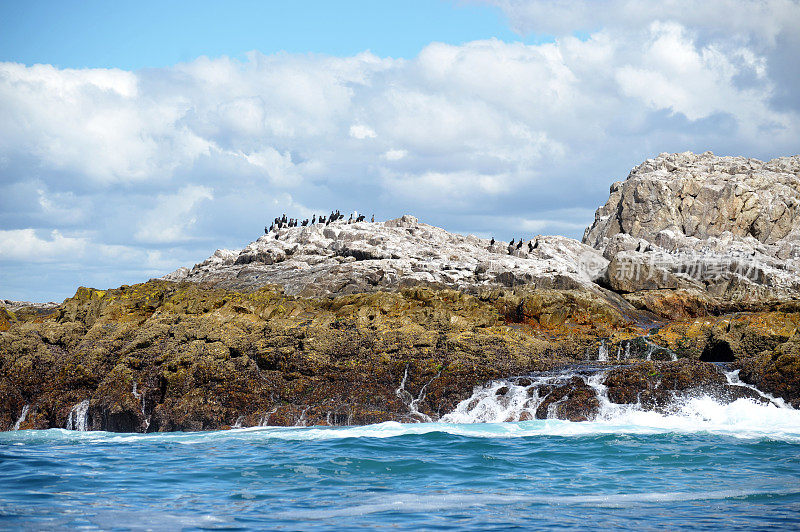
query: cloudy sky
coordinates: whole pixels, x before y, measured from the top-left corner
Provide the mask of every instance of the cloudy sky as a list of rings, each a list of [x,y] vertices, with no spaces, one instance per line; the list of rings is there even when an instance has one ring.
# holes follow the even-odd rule
[[[634,165],[661,152],[702,151],[767,159],[800,152],[800,2],[791,0],[708,0],[703,2],[622,0],[369,1],[89,2],[34,1],[0,4],[0,298],[42,301],[68,298],[80,284],[102,288],[143,281],[204,259],[218,248],[239,248],[258,237],[269,220],[282,213],[301,218],[336,208],[388,219],[408,213],[449,230],[507,239],[557,233],[579,238],[614,181],[623,179]]]

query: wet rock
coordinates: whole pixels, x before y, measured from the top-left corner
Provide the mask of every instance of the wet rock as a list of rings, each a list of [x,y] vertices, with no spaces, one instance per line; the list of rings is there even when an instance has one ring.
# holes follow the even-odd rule
[[[542,401],[536,411],[536,419],[543,419],[551,418],[572,421],[586,421],[594,419],[599,411],[600,405],[595,390],[586,384],[582,378],[575,376],[568,383],[554,388]]]
[[[619,404],[634,404],[639,403],[646,408],[664,407],[670,403],[676,394],[699,389],[726,385],[727,381],[724,376],[714,364],[691,360],[680,360],[673,362],[658,362],[648,361],[609,370],[603,382],[607,389],[607,396],[611,402]]]
[[[756,356],[737,360],[733,367],[740,368],[739,376],[742,381],[755,386],[761,390],[783,399],[796,408],[800,408],[800,336],[794,335],[786,342],[778,346],[770,352],[766,351]]]
[[[529,421],[535,419],[534,415],[529,412],[529,411],[525,410],[520,413],[518,421]]]

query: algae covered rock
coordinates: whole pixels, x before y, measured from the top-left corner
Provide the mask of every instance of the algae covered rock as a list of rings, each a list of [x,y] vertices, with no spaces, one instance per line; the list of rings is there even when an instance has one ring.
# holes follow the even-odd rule
[[[479,382],[509,373],[537,367],[548,343],[509,328],[493,303],[456,291],[417,287],[390,293],[375,292],[322,300],[295,298],[271,287],[246,293],[161,281],[103,291],[82,288],[43,323],[16,323],[0,337],[0,391],[5,399],[0,407],[4,429],[13,425],[25,404],[36,408],[40,427],[64,427],[77,406],[87,400],[86,427],[111,431],[202,430],[252,424],[330,424],[435,418],[461,400]]]
[[[595,390],[586,383],[582,378],[575,376],[567,383],[555,388],[547,394],[536,410],[535,415],[537,419],[546,419],[550,418],[566,420],[575,422],[593,420],[597,415],[600,409],[600,403]]]
[[[800,339],[799,335],[794,335],[787,341],[779,345],[773,350],[763,352],[753,357],[738,361],[737,367],[741,368],[739,376],[743,381],[754,385],[766,392],[785,400],[795,408],[800,408]]]
[[[714,364],[690,360],[682,360],[674,362],[655,362],[649,361],[613,369],[608,372],[603,382],[607,389],[608,398],[611,402],[621,404],[640,404],[646,408],[665,407],[671,403],[676,395],[695,390],[709,391],[715,388],[719,390],[727,384],[725,377]]]

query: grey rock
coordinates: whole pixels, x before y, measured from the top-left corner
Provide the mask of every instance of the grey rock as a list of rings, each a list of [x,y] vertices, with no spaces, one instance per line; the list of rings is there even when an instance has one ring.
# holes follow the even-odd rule
[[[795,298],[800,296],[800,156],[783,157],[766,162],[740,157],[718,157],[709,152],[698,155],[688,152],[677,154],[662,154],[634,168],[624,182],[616,182],[611,186],[609,200],[596,211],[594,223],[584,232],[583,242],[599,250],[610,263],[604,278],[614,290],[628,292],[643,290],[701,288],[720,300],[743,302]]]
[[[459,235],[422,223],[414,216],[407,215],[382,223],[336,221],[327,226],[320,224],[304,227],[284,228],[261,237],[241,250],[217,250],[211,257],[189,269],[180,268],[163,279],[210,283],[223,288],[252,289],[269,284],[280,284],[289,295],[319,296],[383,290],[418,284],[424,284],[470,291],[486,286],[507,286],[532,285],[545,288],[562,287],[566,288],[585,287],[598,290],[594,282],[605,273],[608,262],[598,251],[572,239],[557,236],[537,237],[538,246],[529,253],[527,245],[508,254],[507,243],[498,242],[492,247],[487,240],[471,235]]]
[[[626,180],[612,184],[608,202],[596,212],[594,223],[585,231],[583,242],[597,248],[605,247],[607,240],[616,234],[621,233],[652,242],[660,231],[669,230],[677,234],[702,240],[730,233],[730,238],[741,239],[752,237],[760,243],[771,245],[786,239],[797,240],[800,233],[798,218],[800,211],[800,156],[778,158],[766,163],[741,157],[718,157],[709,152],[699,155],[688,152],[677,154],[662,154],[634,168]]]

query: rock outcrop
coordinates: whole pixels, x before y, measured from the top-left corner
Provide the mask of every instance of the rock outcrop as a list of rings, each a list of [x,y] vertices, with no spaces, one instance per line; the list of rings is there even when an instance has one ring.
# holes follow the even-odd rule
[[[423,284],[475,293],[482,288],[499,286],[599,290],[599,285],[623,295],[628,304],[673,319],[738,309],[756,310],[768,304],[800,297],[800,156],[783,157],[765,163],[751,158],[685,154],[663,154],[634,168],[626,180],[612,185],[608,202],[598,210],[581,243],[560,236],[535,236],[520,247],[451,233],[407,216],[381,223],[337,221],[333,223],[277,229],[240,250],[220,250],[192,268],[181,268],[163,279],[195,282],[235,290],[250,290],[272,283],[283,285],[287,294],[316,297],[384,290]]]
[[[595,249],[568,238],[556,236],[535,237],[530,250],[527,242],[519,249],[509,252],[508,243],[500,242],[490,245],[489,241],[472,235],[464,236],[419,222],[414,216],[407,216],[381,223],[337,221],[329,225],[322,224],[279,229],[261,237],[240,251],[219,250],[206,260],[189,269],[183,268],[164,277],[165,280],[201,282],[224,288],[240,290],[252,289],[272,283],[279,284],[291,295],[322,296],[367,292],[423,284],[472,292],[482,287],[531,285],[542,288],[588,288],[609,263]]]
[[[82,288],[45,321],[21,321],[0,335],[0,429],[12,428],[25,408],[26,415],[19,428],[66,427],[71,414],[81,404],[88,429],[119,431],[159,431],[216,429],[237,425],[362,424],[389,420],[414,421],[438,418],[471,394],[473,387],[488,380],[535,370],[545,370],[592,350],[596,340],[591,327],[580,324],[593,309],[606,317],[608,330],[626,330],[632,326],[605,301],[544,290],[533,293],[489,292],[478,298],[457,291],[417,288],[316,299],[291,297],[275,286],[244,293],[165,281],[155,281],[106,291]],[[503,314],[521,307],[527,309],[516,318]],[[534,334],[520,329],[525,319],[531,328]]]
[[[626,180],[612,184],[608,202],[597,210],[594,223],[585,231],[583,242],[601,252],[611,262],[604,278],[608,286],[619,292],[680,289],[697,292],[697,298],[723,304],[729,302],[748,304],[766,301],[794,299],[800,295],[800,156],[784,157],[765,162],[741,157],[718,157],[708,152],[703,154],[662,154],[634,168]]]
[[[658,242],[661,231],[669,231],[679,240],[674,246],[701,249],[703,240],[728,238],[738,240],[765,253],[776,255],[783,246],[787,252],[797,249],[800,231],[800,156],[784,157],[765,162],[741,157],[717,157],[709,152],[699,155],[689,153],[662,154],[635,167],[624,182],[617,182],[611,185],[609,201],[597,211],[594,223],[586,230],[583,242],[599,249],[604,248],[611,237],[619,233],[650,242]],[[685,240],[680,237],[694,237],[697,241]]]

